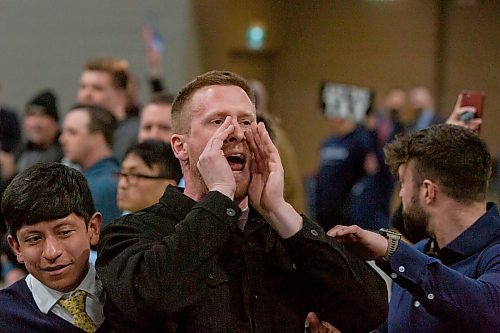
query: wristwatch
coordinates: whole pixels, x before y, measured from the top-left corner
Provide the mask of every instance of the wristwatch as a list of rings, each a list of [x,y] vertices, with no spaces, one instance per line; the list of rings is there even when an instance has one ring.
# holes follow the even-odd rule
[[[401,238],[401,234],[392,230],[382,228],[380,229],[379,230],[379,234],[383,236],[387,239],[388,239],[388,247],[385,254],[384,255],[381,259],[386,262],[389,262],[390,259],[396,250],[398,246],[399,242]]]

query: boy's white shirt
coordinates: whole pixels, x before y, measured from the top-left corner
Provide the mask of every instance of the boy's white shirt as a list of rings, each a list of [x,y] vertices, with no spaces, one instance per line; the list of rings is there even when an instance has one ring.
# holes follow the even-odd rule
[[[74,291],[67,293],[63,293],[47,287],[33,276],[30,273],[26,278],[26,283],[33,296],[35,302],[42,313],[46,314],[50,311],[65,320],[73,324],[74,322],[73,317],[63,308],[57,303],[62,298],[67,298],[74,292],[78,290],[82,290],[88,293],[86,301],[86,312],[98,328],[103,323],[104,319],[103,309],[105,298],[103,292],[102,284],[96,273],[96,270],[91,262],[89,265],[89,271],[84,279]]]

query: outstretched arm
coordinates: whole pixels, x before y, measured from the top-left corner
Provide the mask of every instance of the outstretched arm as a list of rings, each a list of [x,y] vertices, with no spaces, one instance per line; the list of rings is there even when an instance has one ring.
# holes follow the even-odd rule
[[[377,233],[365,230],[356,225],[346,226],[338,225],[326,232],[328,235],[337,239],[341,243],[355,253],[359,257],[364,260],[374,260],[383,257],[387,251],[388,243],[387,239]]]
[[[470,276],[461,271],[453,269],[443,264],[437,259],[428,256],[407,244],[401,242],[387,264],[380,266],[397,284],[410,293],[423,305],[428,312],[451,327],[456,327],[458,322],[465,331],[488,332],[495,327],[499,327],[500,323],[498,316],[500,308],[500,244],[495,244],[488,248],[483,250],[481,263],[477,264],[476,276]],[[383,257],[387,248],[388,241],[382,236],[355,226],[335,226],[327,234],[334,237],[364,260],[375,259]]]

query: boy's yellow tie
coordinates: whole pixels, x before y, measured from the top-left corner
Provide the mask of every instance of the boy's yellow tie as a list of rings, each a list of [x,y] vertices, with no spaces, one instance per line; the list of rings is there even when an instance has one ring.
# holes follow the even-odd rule
[[[74,325],[82,329],[86,332],[93,333],[97,330],[96,326],[88,315],[85,311],[85,305],[87,293],[81,290],[77,290],[70,298],[66,299],[60,299],[58,302],[61,306],[71,314],[74,319]]]

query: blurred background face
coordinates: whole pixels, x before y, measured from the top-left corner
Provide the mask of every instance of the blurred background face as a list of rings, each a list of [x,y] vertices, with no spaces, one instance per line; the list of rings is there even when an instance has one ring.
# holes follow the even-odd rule
[[[26,114],[23,121],[24,128],[24,132],[28,140],[34,144],[38,146],[49,146],[54,143],[55,139],[56,139],[59,128],[57,121],[52,117],[42,113],[35,113]]]
[[[406,93],[404,90],[398,89],[394,89],[390,91],[389,91],[386,96],[384,102],[384,109],[388,110],[389,111],[396,110],[400,111],[405,109],[406,103]]]
[[[148,104],[142,110],[140,118],[140,127],[138,137],[139,142],[143,142],[146,140],[157,140],[166,142],[170,144],[170,139],[172,135],[171,120],[171,105],[159,104]]]
[[[328,118],[327,119],[327,124],[331,134],[338,136],[342,136],[347,134],[351,132],[356,128],[356,124],[354,121],[347,119],[331,117],[330,117]]]
[[[159,176],[159,167],[155,164],[151,169],[137,154],[129,153],[122,162],[121,173],[126,176],[120,176],[118,181],[117,202],[119,208],[124,211],[135,212],[148,207],[158,202],[168,184],[177,185],[174,180],[162,179],[149,179],[140,177],[141,175],[150,176]]]
[[[91,135],[88,130],[88,126],[90,121],[90,116],[84,109],[77,109],[68,113],[64,120],[62,133],[59,139],[63,149],[65,156],[69,161],[83,165],[83,162],[88,153],[92,148],[92,142]]]
[[[96,105],[112,111],[115,117],[119,118],[119,115],[115,114],[115,110],[117,106],[122,104],[121,100],[125,97],[124,92],[114,87],[112,81],[111,75],[107,72],[101,71],[85,70],[81,74],[77,97],[77,102],[84,104]]]
[[[433,98],[429,90],[423,87],[418,87],[411,90],[410,90],[409,94],[409,98],[410,106],[415,110],[420,110],[434,107],[434,103]]]

